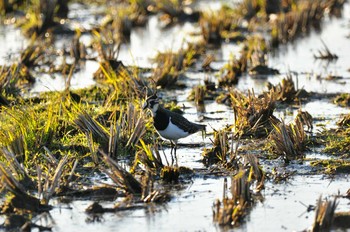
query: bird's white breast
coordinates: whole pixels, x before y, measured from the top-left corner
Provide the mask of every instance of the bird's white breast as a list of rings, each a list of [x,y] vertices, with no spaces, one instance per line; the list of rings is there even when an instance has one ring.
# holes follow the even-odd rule
[[[175,125],[171,122],[171,118],[169,118],[169,123],[166,129],[162,130],[158,130],[158,133],[164,138],[169,140],[173,140],[175,141],[181,138],[183,138],[189,135],[189,133],[184,131]]]

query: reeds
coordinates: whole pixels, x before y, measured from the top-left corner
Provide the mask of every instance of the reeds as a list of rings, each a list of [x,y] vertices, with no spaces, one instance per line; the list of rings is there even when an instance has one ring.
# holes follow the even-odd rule
[[[242,73],[246,71],[247,65],[247,60],[246,53],[242,51],[241,57],[238,59],[234,57],[226,64],[224,66],[220,71],[220,75],[218,79],[218,85],[221,87],[230,87],[234,85],[238,84],[239,78],[241,77]]]
[[[321,41],[322,43],[324,48],[322,49],[324,50],[318,50],[318,54],[314,54],[314,58],[316,59],[331,60],[338,59],[338,56],[330,51],[328,47],[322,39]]]
[[[344,93],[340,94],[333,99],[333,103],[334,103],[341,106],[346,107],[350,107],[350,94],[348,93]]]
[[[283,119],[282,122],[273,122],[274,130],[270,133],[269,137],[269,141],[271,141],[271,145],[270,150],[275,154],[282,157],[287,162],[304,157],[304,152],[307,147],[308,138],[304,130],[303,123],[299,120],[297,120],[293,123],[286,125]]]
[[[101,124],[85,112],[78,115],[74,122],[81,131],[85,134],[88,141],[92,155],[95,151],[92,144],[95,143],[99,144],[102,150],[109,155],[114,156],[125,154],[136,146],[145,132],[146,126],[145,120],[141,117],[142,111],[140,111],[131,104],[126,107],[123,107],[117,111],[114,111],[110,116],[110,128],[108,132],[106,125]]]
[[[291,103],[297,99],[299,91],[297,91],[296,87],[291,74],[289,72],[286,77],[282,79],[282,81],[278,84],[274,86],[270,83],[268,83],[268,88],[271,92],[272,89],[276,96],[276,100],[281,102],[284,103]]]
[[[272,45],[277,46],[281,43],[285,43],[293,40],[300,35],[304,34],[309,31],[313,27],[319,27],[319,25],[325,9],[323,4],[321,0],[310,2],[305,2],[297,5],[298,7],[294,10],[279,14],[276,20],[271,21],[271,28]]]
[[[106,165],[108,165],[109,169],[106,169],[106,168],[102,166],[100,167],[113,181],[119,187],[126,191],[127,193],[134,194],[141,194],[142,192],[142,187],[141,183],[137,180],[126,170],[122,167],[114,160],[109,156],[106,154],[101,150],[100,151],[101,156],[102,154],[102,159]]]
[[[272,128],[270,121],[271,118],[274,118],[273,113],[275,109],[276,96],[271,92],[264,92],[262,96],[258,97],[255,96],[254,91],[249,91],[247,96],[237,91],[230,91],[230,99],[233,110],[235,115],[233,128],[236,136],[254,136],[259,137],[266,136]]]
[[[164,165],[160,155],[160,153],[156,142],[154,146],[149,145],[151,144],[147,144],[142,140],[140,140],[140,145],[141,143],[142,148],[136,153],[132,170],[133,173],[136,169],[138,165],[142,165],[147,171],[147,172],[155,174],[159,174],[159,173],[165,165]]]
[[[157,65],[153,71],[152,78],[155,82],[157,86],[164,88],[174,87],[174,85],[184,72],[194,61],[197,51],[191,46],[187,49],[182,48],[177,52],[172,52],[170,51],[162,53],[158,53],[154,60]]]
[[[243,160],[241,162],[237,162],[236,174],[231,177],[231,186],[228,190],[227,179],[224,179],[223,195],[222,200],[216,200],[213,206],[213,220],[225,229],[240,226],[244,221],[245,216],[248,215],[249,211],[254,205],[255,202],[254,193],[259,193],[264,187],[265,175],[259,164],[256,155],[248,154],[243,156]],[[252,187],[254,182],[256,182],[254,192]]]
[[[218,131],[214,130],[214,139],[212,142],[212,148],[209,149],[205,148],[202,154],[202,162],[207,166],[217,163],[222,163],[224,166],[228,161],[228,156],[233,152],[230,148],[229,142],[228,133],[226,129],[223,129]]]
[[[227,193],[228,191],[227,180],[225,177],[223,191],[223,196],[222,200],[216,200],[213,206],[213,220],[223,227],[227,226],[230,227],[238,227],[243,222],[244,218],[247,214],[248,209],[250,208],[253,201],[252,196],[250,190],[250,184],[247,180],[247,177],[244,170],[240,170],[237,175],[231,178],[231,184],[230,191],[231,197],[229,197]]]
[[[60,5],[57,1],[51,0],[48,1],[42,0],[38,1],[32,1],[31,6],[27,8],[28,10],[26,17],[19,22],[18,25],[22,29],[24,34],[30,37],[30,36],[43,34],[45,32],[49,29],[59,24],[55,21],[55,17],[57,14],[57,10],[59,10],[59,15],[64,17],[68,14],[68,10],[67,1],[65,5],[63,1],[59,1]]]
[[[238,27],[240,23],[240,19],[238,14],[231,8],[227,6],[223,6],[218,12],[208,11],[202,12],[200,16],[199,22],[204,40],[209,44],[218,45],[223,39],[229,40],[238,41],[242,39],[243,35],[239,32]]]
[[[173,165],[169,163],[168,159],[164,155],[164,162],[158,149],[158,145],[155,141],[153,146],[147,144],[142,140],[140,140],[142,147],[136,154],[131,172],[136,172],[137,168],[140,167],[145,170],[149,173],[158,178],[166,182],[170,183],[177,182],[179,178],[180,172],[178,167]]]
[[[321,195],[317,202],[317,206],[316,209],[314,222],[311,231],[313,232],[330,231],[332,227],[332,225],[334,218],[335,210],[338,204],[337,199],[331,200],[325,200],[323,201]]]

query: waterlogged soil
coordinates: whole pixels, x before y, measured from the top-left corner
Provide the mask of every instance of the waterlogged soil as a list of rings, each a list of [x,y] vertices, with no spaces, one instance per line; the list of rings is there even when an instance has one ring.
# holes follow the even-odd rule
[[[55,206],[46,217],[40,217],[36,223],[53,225],[52,231],[219,231],[226,230],[213,223],[213,205],[216,199],[222,199],[225,174],[210,174],[201,162],[201,154],[204,147],[210,148],[211,144],[209,137],[203,138],[200,133],[181,140],[177,153],[179,165],[193,169],[195,174],[189,178],[185,177],[171,192],[171,201],[163,204],[153,204],[137,209],[92,216],[85,213],[85,209],[95,200],[72,199],[68,200],[55,199],[49,203]],[[279,83],[288,71],[294,72],[299,88],[318,93],[322,96],[327,94],[349,92],[350,86],[349,60],[350,56],[349,36],[350,32],[350,5],[346,3],[341,18],[326,18],[320,31],[311,31],[309,35],[295,41],[288,45],[284,45],[269,56],[269,66],[280,70],[282,74],[257,79],[246,75],[241,78],[237,88],[245,92],[253,87],[256,94],[266,90],[266,82]],[[315,210],[308,211],[308,206],[315,206],[320,195],[331,198],[339,194],[344,195],[349,188],[349,175],[345,174],[333,176],[321,174],[317,168],[311,167],[309,161],[293,162],[286,166],[282,160],[271,160],[259,159],[264,171],[269,172],[274,168],[294,174],[285,181],[277,183],[267,180],[258,202],[250,211],[244,222],[236,231],[299,231],[309,228],[313,224]],[[195,26],[188,24],[177,26],[165,31],[160,30],[156,17],[150,19],[146,27],[132,30],[130,44],[122,47],[119,58],[126,64],[134,64],[146,67],[150,65],[148,58],[160,50],[175,49],[179,46],[179,41],[188,35],[192,30],[196,30]],[[318,124],[330,128],[336,127],[335,122],[343,115],[349,113],[349,109],[334,105],[328,97],[320,97],[300,106],[318,120]],[[194,105],[186,100],[192,86],[202,84],[204,74],[187,72],[188,79],[184,80],[187,85],[187,89],[166,91],[162,95],[172,98],[176,97],[179,105],[184,105],[186,109],[184,116],[192,121],[197,121],[199,116]],[[0,28],[0,42],[2,48],[0,52],[0,64],[6,64],[6,60],[13,58],[26,42],[15,28]],[[234,116],[231,108],[210,101],[205,103],[206,111],[200,115],[221,119],[204,121],[208,126],[208,134],[233,122]],[[72,88],[80,88],[93,85],[92,73],[99,67],[96,62],[88,61],[85,68],[72,77]],[[43,91],[62,90],[65,86],[61,77],[42,76],[30,91],[33,94]],[[228,61],[231,54],[240,49],[231,44],[223,44],[221,49],[215,50],[217,61],[212,65],[220,67]],[[315,60],[313,54],[322,48],[321,38],[331,50],[338,55],[339,59],[333,62]],[[306,156],[307,160],[332,158],[315,149],[308,152]],[[337,211],[349,211],[349,198],[338,198]],[[290,121],[297,112],[289,108],[289,112],[277,110],[276,115]],[[111,201],[98,200],[105,207],[111,207],[120,200]],[[330,73],[344,78],[336,81],[324,78]],[[94,181],[98,184],[110,182],[98,178]],[[171,148],[164,147],[164,153],[168,156]],[[199,146],[188,148],[187,144],[200,144]],[[322,127],[315,125],[314,133]],[[5,219],[0,216],[0,224]]]

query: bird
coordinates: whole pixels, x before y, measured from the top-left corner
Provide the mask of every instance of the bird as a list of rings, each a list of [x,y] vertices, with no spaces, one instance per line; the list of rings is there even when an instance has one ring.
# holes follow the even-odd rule
[[[143,105],[143,110],[148,109],[152,112],[153,122],[155,128],[160,136],[165,139],[169,140],[171,144],[171,156],[174,150],[175,158],[176,158],[177,141],[182,138],[184,138],[190,135],[200,131],[205,131],[206,125],[191,122],[181,115],[175,112],[173,112],[162,107],[159,103],[159,99],[157,95],[158,94],[154,94],[148,97]]]

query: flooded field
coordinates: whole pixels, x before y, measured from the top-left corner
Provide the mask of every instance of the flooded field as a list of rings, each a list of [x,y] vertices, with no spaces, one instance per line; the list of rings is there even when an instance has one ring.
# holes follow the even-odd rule
[[[1,199],[0,230],[51,231],[319,231],[350,231],[349,223],[340,223],[340,212],[346,215],[344,221],[350,221],[349,181],[350,67],[350,6],[348,2],[337,1],[337,8],[324,7],[326,1],[314,1],[321,3],[314,8],[323,16],[294,38],[281,39],[276,47],[271,27],[280,20],[282,10],[270,14],[260,9],[255,14],[230,18],[231,24],[217,35],[220,39],[205,37],[205,25],[215,22],[221,8],[255,7],[252,1],[205,1],[188,4],[184,0],[176,10],[176,17],[170,16],[170,5],[160,6],[156,4],[138,10],[141,17],[131,22],[130,30],[112,16],[123,14],[134,16],[131,12],[120,13],[116,6],[133,2],[115,3],[107,1],[106,6],[76,2],[70,3],[67,18],[35,39],[25,35],[24,29],[19,26],[22,8],[12,14],[6,14],[0,27],[0,82],[1,146],[0,155]],[[150,112],[141,109],[145,99],[155,91],[168,108],[182,111],[186,119],[206,125],[206,134],[197,133],[179,140],[177,151],[177,164],[171,162],[171,144],[161,140],[155,130]],[[328,216],[334,227],[327,225],[327,214],[317,228],[314,216],[325,208],[321,204],[336,202],[336,208]],[[213,22],[203,22],[204,12],[217,12],[209,17]],[[218,24],[209,28],[223,28],[226,21],[221,18]],[[337,56],[332,58],[323,57],[325,51]],[[229,16],[238,12],[229,10]]]

